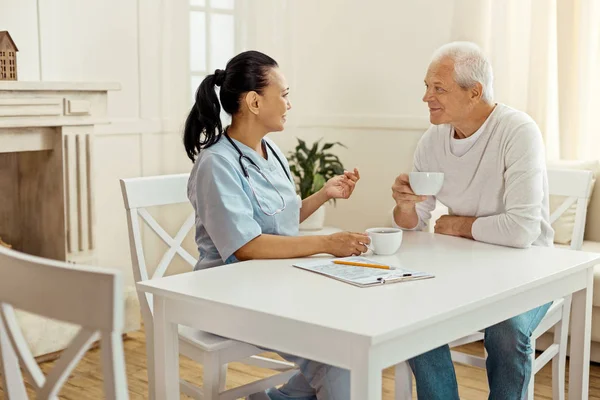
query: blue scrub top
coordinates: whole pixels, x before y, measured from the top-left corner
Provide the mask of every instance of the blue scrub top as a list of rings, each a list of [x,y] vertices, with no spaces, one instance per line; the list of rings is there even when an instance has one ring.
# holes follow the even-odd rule
[[[251,187],[239,164],[239,154],[226,137],[221,136],[220,140],[210,147],[201,151],[192,169],[188,183],[188,197],[195,210],[195,239],[200,255],[195,270],[226,264],[237,261],[233,253],[253,239],[262,234],[297,236],[298,232],[301,202],[296,193],[294,184],[289,180],[279,162],[270,149],[266,146],[267,160],[262,157],[249,147],[232,138],[244,155],[252,159],[271,183],[264,179],[250,164],[247,160],[242,160],[250,176]],[[272,185],[280,192],[286,203],[285,210],[272,216],[265,215],[252,192],[252,187],[264,211],[271,212],[282,207],[281,198]],[[292,176],[287,160],[279,148],[270,140],[265,138],[278,155],[289,175]]]

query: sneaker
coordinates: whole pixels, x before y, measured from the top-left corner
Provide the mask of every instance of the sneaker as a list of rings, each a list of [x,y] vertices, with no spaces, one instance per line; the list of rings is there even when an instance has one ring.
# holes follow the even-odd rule
[[[314,395],[305,396],[307,395],[293,396],[287,395],[283,393],[277,388],[272,388],[266,391],[269,400],[317,400],[317,397]],[[252,397],[251,400],[255,400]],[[258,400],[259,398],[255,399]]]

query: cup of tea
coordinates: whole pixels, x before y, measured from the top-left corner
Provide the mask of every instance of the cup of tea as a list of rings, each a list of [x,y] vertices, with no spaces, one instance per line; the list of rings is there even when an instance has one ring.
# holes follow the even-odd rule
[[[395,254],[398,250],[402,242],[403,232],[401,229],[386,227],[381,227],[377,228],[372,228],[365,230],[371,240],[369,248],[376,254],[381,255],[388,255]]]
[[[441,189],[443,185],[444,179],[444,173],[440,172],[409,172],[409,182],[411,187],[413,191],[416,195],[429,195],[434,196],[438,194]]]

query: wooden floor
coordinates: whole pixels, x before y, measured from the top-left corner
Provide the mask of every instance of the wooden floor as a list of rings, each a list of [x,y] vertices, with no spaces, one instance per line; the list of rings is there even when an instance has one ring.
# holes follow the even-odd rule
[[[104,398],[102,390],[102,375],[98,350],[90,350],[79,364],[64,387],[60,395],[61,399],[79,400],[98,399]],[[144,333],[140,331],[129,335],[125,343],[125,351],[130,399],[147,399],[147,377],[146,370],[145,337]],[[468,400],[482,400],[487,399],[487,384],[485,371],[475,368],[457,365],[456,370],[459,382],[461,399]],[[257,378],[268,376],[270,371],[235,363],[229,366],[227,385],[228,388],[252,381]],[[551,399],[551,366],[547,366],[536,375],[535,399]],[[181,376],[197,384],[202,384],[202,367],[182,356],[181,361]],[[591,370],[590,399],[600,399],[600,365],[592,364]],[[383,400],[393,400],[394,381],[392,368],[384,371],[383,382]],[[461,351],[473,354],[482,354],[483,348],[481,344],[477,343],[462,347]],[[52,367],[53,363],[42,363],[42,368],[46,374]],[[0,379],[0,400],[5,398],[2,389]],[[30,393],[30,399],[36,398]],[[187,399],[183,394],[181,397]]]

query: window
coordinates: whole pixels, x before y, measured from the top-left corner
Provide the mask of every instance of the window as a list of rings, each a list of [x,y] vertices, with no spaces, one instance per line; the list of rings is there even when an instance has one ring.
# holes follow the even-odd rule
[[[225,69],[226,63],[238,52],[240,47],[236,32],[236,23],[239,23],[238,6],[235,0],[189,0],[190,7],[189,26],[190,60],[190,95],[192,103],[194,103],[196,90],[206,75],[211,74],[217,69]],[[223,124],[228,123],[225,113],[222,113]]]

